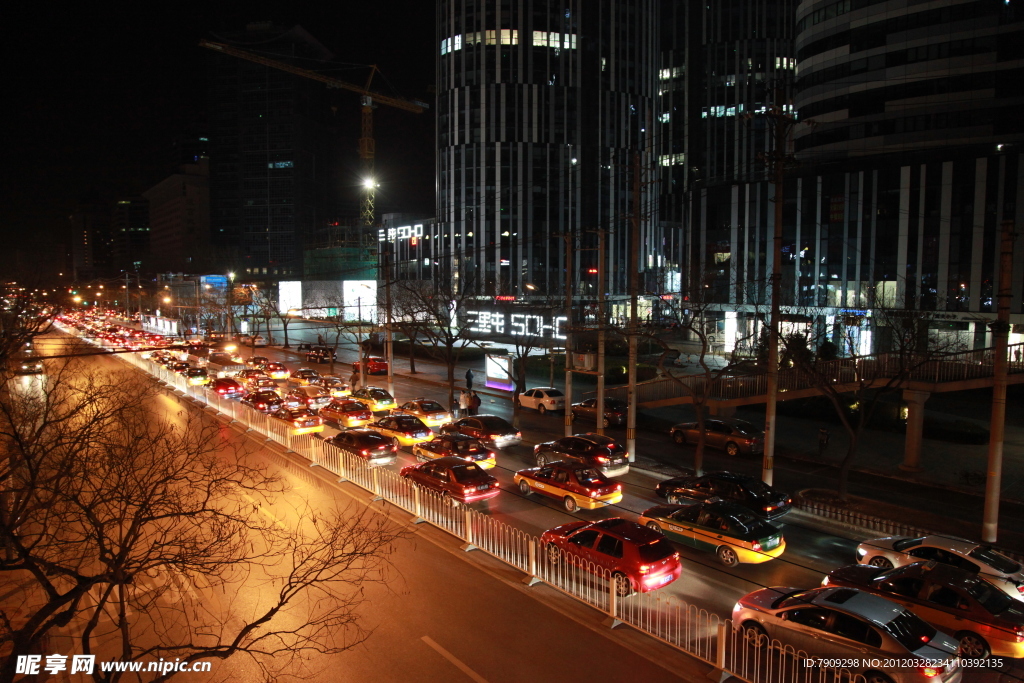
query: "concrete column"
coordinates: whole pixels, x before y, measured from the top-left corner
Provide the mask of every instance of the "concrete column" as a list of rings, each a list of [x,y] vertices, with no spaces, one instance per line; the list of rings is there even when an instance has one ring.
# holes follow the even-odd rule
[[[902,396],[907,405],[907,417],[904,462],[899,466],[901,470],[908,472],[919,472],[923,469],[920,465],[920,459],[924,417],[924,405],[930,394],[929,392],[904,390]]]

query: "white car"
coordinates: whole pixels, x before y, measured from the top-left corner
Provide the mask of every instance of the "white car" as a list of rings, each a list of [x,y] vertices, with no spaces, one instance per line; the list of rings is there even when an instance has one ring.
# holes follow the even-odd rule
[[[565,396],[560,390],[552,387],[541,387],[529,389],[518,396],[519,406],[536,410],[541,414],[554,410],[564,410],[566,401]]]
[[[994,550],[990,546],[959,538],[939,535],[918,537],[893,536],[866,541],[857,546],[856,557],[858,563],[887,568],[929,560],[958,567],[983,576],[991,583],[1008,595],[1019,600],[1024,600],[1024,570],[1020,563],[1005,556]]]
[[[240,335],[238,338],[240,343],[246,346],[265,347],[267,346],[267,340],[261,335],[257,335],[253,336],[249,335]]]

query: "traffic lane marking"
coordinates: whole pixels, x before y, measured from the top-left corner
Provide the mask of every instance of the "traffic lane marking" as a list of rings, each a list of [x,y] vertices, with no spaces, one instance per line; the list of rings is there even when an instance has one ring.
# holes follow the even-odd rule
[[[470,678],[478,683],[488,683],[486,679],[482,677],[445,649],[427,636],[423,636],[421,640],[458,668]]]

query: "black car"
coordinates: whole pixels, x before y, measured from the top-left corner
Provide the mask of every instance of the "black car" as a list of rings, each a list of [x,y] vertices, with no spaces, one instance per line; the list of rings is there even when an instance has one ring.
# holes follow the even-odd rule
[[[520,444],[522,440],[522,434],[505,419],[494,415],[476,415],[462,418],[439,427],[440,434],[461,434],[486,441],[493,442],[497,448],[501,449]]]
[[[603,423],[604,427],[615,425],[624,425],[627,419],[628,407],[626,403],[616,399],[606,398],[603,406],[605,418]],[[592,398],[571,405],[571,413],[574,420],[582,418],[592,421],[596,421],[598,399]]]
[[[626,474],[629,470],[628,452],[616,441],[609,437],[592,433],[585,433],[562,438],[554,441],[538,444],[533,448],[537,466],[542,467],[552,461],[575,461],[600,470],[605,476],[614,477]]]
[[[284,401],[276,392],[268,390],[260,390],[247,393],[241,398],[241,402],[246,404],[261,412],[266,413],[276,412],[283,407]]]
[[[740,504],[762,517],[773,519],[783,516],[790,511],[792,501],[788,494],[775,489],[755,477],[723,471],[709,473],[702,476],[688,476],[661,481],[656,488],[656,494],[674,504],[689,500],[705,500],[711,498],[718,498]]]
[[[306,354],[306,362],[315,363],[327,363],[333,361],[337,361],[337,357],[336,353],[332,347],[320,346],[315,346],[308,350]]]
[[[216,378],[209,387],[219,395],[233,398],[241,396],[244,392],[242,385],[232,378]]]
[[[390,439],[370,429],[349,429],[339,433],[325,441],[346,451],[367,459],[371,465],[385,465],[393,463],[397,458],[396,454],[397,448]]]

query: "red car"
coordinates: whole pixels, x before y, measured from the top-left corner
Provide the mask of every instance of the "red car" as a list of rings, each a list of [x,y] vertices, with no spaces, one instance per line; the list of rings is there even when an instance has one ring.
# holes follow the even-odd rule
[[[498,481],[475,463],[456,457],[445,457],[416,465],[405,466],[399,474],[420,486],[439,494],[444,498],[466,504],[495,497],[500,493]]]
[[[578,521],[558,526],[543,533],[540,541],[552,566],[562,561],[569,561],[611,576],[617,594],[624,596],[636,592],[650,592],[675,581],[681,575],[681,565],[678,553],[662,533],[621,518],[611,518],[594,522]]]
[[[386,359],[381,357],[371,356],[366,358],[367,365],[366,374],[387,374],[388,370],[388,364]],[[352,364],[353,372],[360,372],[360,361],[357,361]]]

